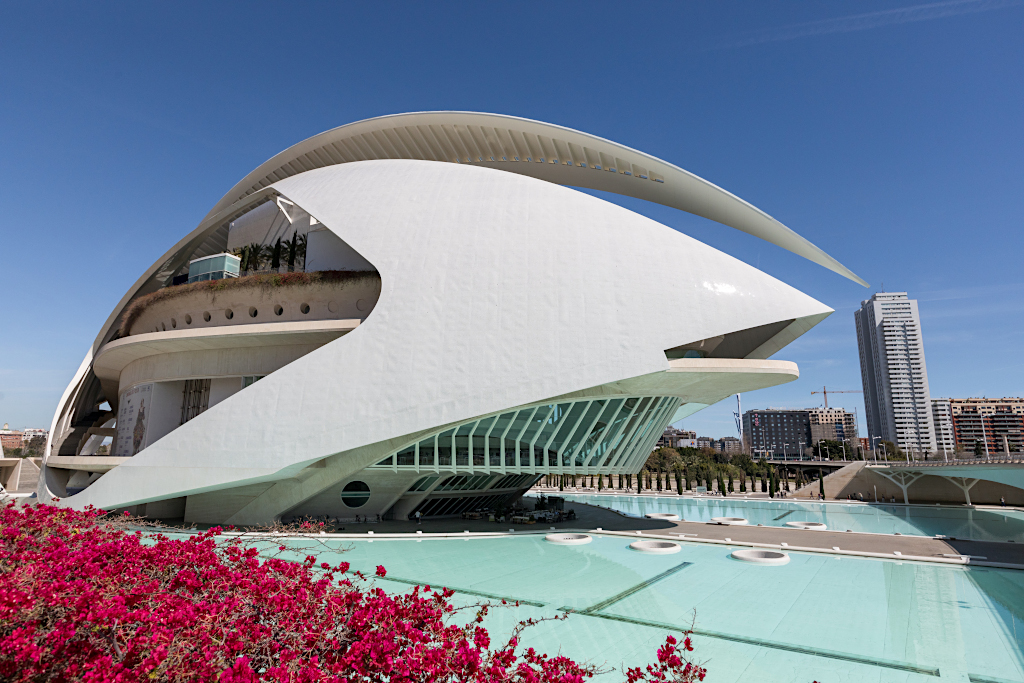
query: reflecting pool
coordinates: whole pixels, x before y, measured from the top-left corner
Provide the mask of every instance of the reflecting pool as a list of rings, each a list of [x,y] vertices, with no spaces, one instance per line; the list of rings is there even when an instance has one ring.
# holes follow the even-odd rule
[[[545,622],[527,631],[526,644],[618,669],[652,661],[666,634],[686,628],[695,616],[695,655],[709,667],[709,682],[758,681],[972,681],[976,683],[1024,682],[1024,613],[1024,572],[791,552],[791,562],[784,566],[758,566],[730,559],[730,547],[683,542],[682,552],[671,555],[647,555],[628,550],[629,538],[596,535],[590,544],[573,546],[548,544],[539,534],[487,538],[392,540],[325,540],[319,557],[333,563],[342,559],[371,574],[379,563],[389,572],[377,585],[400,593],[419,583],[456,588],[456,601],[470,602],[490,598],[522,601],[519,607],[495,609],[486,623],[495,638],[508,632],[519,619],[559,615],[567,608],[575,611],[565,621]],[[617,671],[602,677],[610,681],[623,679]]]
[[[963,539],[1024,542],[1024,513],[1016,510],[961,508],[944,506],[824,503],[820,502],[709,497],[699,498],[659,496],[595,495],[563,493],[566,500],[606,507],[628,515],[641,517],[647,513],[660,512],[676,513],[686,521],[707,521],[714,517],[744,517],[751,525],[784,526],[788,521],[823,522],[831,530],[929,536],[941,534]]]

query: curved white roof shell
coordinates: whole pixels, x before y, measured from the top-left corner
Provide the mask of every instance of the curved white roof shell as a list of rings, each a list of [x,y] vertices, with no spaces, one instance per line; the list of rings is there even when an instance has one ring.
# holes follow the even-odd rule
[[[250,173],[219,201],[206,218],[211,218],[248,195],[291,176],[325,166],[361,161],[387,159],[413,159],[485,166],[565,185],[600,190],[638,198],[679,209],[730,226],[793,252],[862,285],[868,284],[825,252],[766,213],[721,188],[673,164],[609,140],[561,126],[517,117],[477,112],[439,111],[390,115],[355,122],[318,134],[281,152]]]
[[[335,165],[295,175],[274,184],[274,190],[308,211],[378,268],[383,287],[370,318],[347,334],[294,361],[187,422],[105,474],[84,491],[65,499],[72,506],[91,504],[108,508],[191,495],[258,482],[276,483],[231,520],[238,522],[270,519],[322,487],[369,466],[406,441],[436,428],[559,397],[623,395],[672,396],[690,413],[733,394],[793,380],[798,375],[794,364],[764,359],[828,315],[832,309],[755,268],[650,219],[590,195],[520,175],[469,166],[410,160],[387,160]],[[783,325],[768,341],[742,358],[667,360],[666,348],[766,325]],[[328,464],[309,479],[293,475],[320,460]]]

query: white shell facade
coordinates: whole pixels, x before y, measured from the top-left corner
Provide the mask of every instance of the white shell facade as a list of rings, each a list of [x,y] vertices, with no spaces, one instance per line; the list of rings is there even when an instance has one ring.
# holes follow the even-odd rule
[[[321,166],[306,170],[300,161],[343,127],[309,140],[269,161],[226,196],[203,222],[148,270],[112,313],[57,410],[40,483],[39,498],[189,521],[252,524],[305,515],[392,517],[444,515],[510,503],[543,474],[636,473],[667,423],[732,395],[791,381],[799,375],[794,363],[766,359],[831,313],[830,308],[748,265],[625,208],[557,184],[568,180],[509,170],[516,163],[428,159],[422,144],[418,158],[339,159],[321,152]],[[268,215],[307,216],[309,245],[330,243],[376,271],[359,281],[274,288],[268,285],[177,298],[171,281],[195,258],[226,250],[238,218],[271,201]],[[615,182],[657,185],[680,208],[707,215],[708,197],[686,200],[695,177],[645,155]],[[99,456],[95,448],[105,435],[130,446],[126,407],[140,395],[150,400],[144,439],[135,429],[134,450]],[[512,127],[549,126],[510,117],[441,112],[407,115],[465,131],[467,116]],[[174,329],[143,314],[147,327],[137,333],[124,319],[133,302],[152,300]],[[730,202],[744,221],[763,214],[720,189],[713,201]],[[400,121],[400,115],[351,125],[367,134]],[[562,164],[564,172],[600,172],[587,166]],[[590,137],[560,128],[571,141]]]

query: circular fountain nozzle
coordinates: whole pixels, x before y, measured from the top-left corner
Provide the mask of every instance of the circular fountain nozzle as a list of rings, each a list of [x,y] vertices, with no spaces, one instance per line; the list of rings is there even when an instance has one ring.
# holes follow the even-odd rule
[[[631,543],[629,547],[634,550],[647,553],[658,554],[670,554],[679,552],[682,548],[679,544],[667,541],[653,540],[643,540]]]
[[[590,535],[577,533],[555,533],[545,535],[545,540],[551,543],[565,545],[580,545],[589,543],[593,540]]]
[[[731,557],[741,561],[765,565],[785,565],[791,560],[788,554],[776,551],[760,549],[742,549],[731,552]]]

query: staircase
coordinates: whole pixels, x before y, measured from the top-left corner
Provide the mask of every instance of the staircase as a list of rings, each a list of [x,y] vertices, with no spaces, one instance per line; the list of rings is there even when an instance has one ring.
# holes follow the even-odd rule
[[[825,499],[837,499],[842,497],[846,489],[861,472],[866,465],[867,461],[854,461],[824,477]],[[817,498],[820,488],[820,481],[815,481],[799,489],[793,494],[795,498],[806,497]]]
[[[20,493],[31,493],[36,491],[40,472],[40,468],[34,463],[32,459],[25,458],[22,462],[18,488],[15,492]]]

